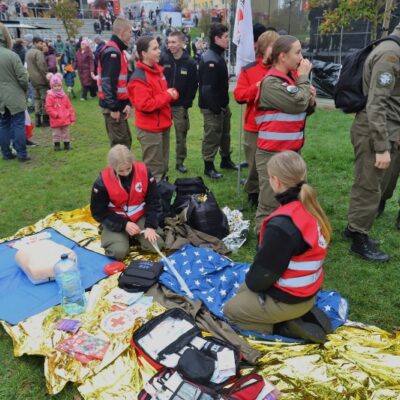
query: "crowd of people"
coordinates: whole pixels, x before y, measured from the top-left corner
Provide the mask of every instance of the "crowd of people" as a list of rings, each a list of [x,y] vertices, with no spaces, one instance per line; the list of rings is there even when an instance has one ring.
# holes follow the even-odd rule
[[[77,68],[82,85],[82,101],[95,86],[110,145],[108,164],[94,183],[91,198],[91,213],[100,224],[102,245],[108,255],[121,260],[127,255],[132,238],[136,238],[144,250],[152,250],[152,242],[162,246],[157,216],[161,206],[157,184],[167,179],[170,155],[170,130],[173,124],[176,136],[175,169],[186,174],[187,138],[190,133],[190,110],[198,91],[198,103],[203,119],[203,137],[201,149],[205,176],[215,180],[224,179],[214,162],[219,151],[221,169],[234,172],[239,168],[232,161],[229,97],[229,76],[224,54],[229,45],[229,30],[223,23],[211,23],[209,34],[209,48],[201,55],[198,63],[190,56],[185,35],[177,30],[168,34],[166,49],[160,49],[160,41],[152,35],[139,36],[135,44],[136,61],[127,53],[132,37],[132,23],[126,18],[116,17],[109,41],[96,37],[94,53],[84,37],[77,44],[72,58],[59,37],[54,45],[56,67],[65,73],[67,64]],[[330,224],[307,180],[306,165],[300,154],[304,144],[306,119],[315,111],[316,91],[310,80],[311,62],[303,58],[300,41],[294,37],[259,27],[254,31],[257,60],[242,68],[233,94],[236,101],[246,105],[244,121],[244,143],[248,174],[244,188],[250,204],[255,207],[256,232],[259,238],[258,249],[245,281],[237,293],[225,306],[225,316],[240,328],[272,333],[276,325],[289,321],[285,328],[297,336],[310,338],[298,319],[311,310],[323,281],[323,266],[331,233]],[[390,258],[368,234],[376,217],[392,194],[399,174],[399,149],[397,99],[399,47],[388,40],[376,47],[367,59],[364,70],[364,92],[369,94],[366,108],[356,115],[352,129],[352,139],[356,160],[348,223],[343,235],[352,241],[351,252],[370,261],[385,262]],[[41,38],[35,38],[25,56],[30,81],[34,90],[36,123],[53,128],[54,150],[70,149],[68,127],[76,121],[69,97],[62,90],[62,74],[50,73]],[[0,28],[0,79],[7,90],[17,94],[10,100],[1,93],[0,137],[3,160],[12,159],[11,140],[20,161],[28,160],[22,128],[26,107],[25,97],[29,82],[19,53],[10,50],[11,41],[4,26]],[[132,136],[128,122],[133,107],[137,140],[140,144],[143,162],[135,162],[131,152]],[[3,80],[2,71],[7,71],[7,85]],[[393,33],[400,36],[400,27]]]

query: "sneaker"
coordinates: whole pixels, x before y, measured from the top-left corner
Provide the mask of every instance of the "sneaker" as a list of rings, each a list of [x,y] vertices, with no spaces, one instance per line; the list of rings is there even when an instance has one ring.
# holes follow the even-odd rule
[[[86,101],[86,99],[81,97],[80,100],[81,101]]]
[[[32,141],[27,139],[26,142],[26,146],[29,147],[33,148],[38,146],[38,144]]]

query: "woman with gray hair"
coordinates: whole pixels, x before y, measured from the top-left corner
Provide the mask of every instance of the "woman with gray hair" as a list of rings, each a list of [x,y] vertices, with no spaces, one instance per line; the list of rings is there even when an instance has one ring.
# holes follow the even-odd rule
[[[143,162],[135,161],[132,153],[126,146],[118,144],[110,149],[108,155],[108,165],[100,174],[93,185],[90,206],[93,218],[100,223],[101,239],[102,246],[105,250],[106,255],[122,261],[129,253],[130,244],[137,240],[144,251],[155,251],[151,243],[157,243],[159,248],[163,247],[163,241],[157,232],[158,226],[158,217],[161,210],[161,204],[156,182],[150,171]]]

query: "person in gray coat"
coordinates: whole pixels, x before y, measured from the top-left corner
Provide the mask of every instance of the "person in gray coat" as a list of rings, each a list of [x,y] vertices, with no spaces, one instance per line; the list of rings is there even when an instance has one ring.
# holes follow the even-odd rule
[[[12,46],[12,41],[7,29],[1,22],[0,24],[0,143],[2,155],[4,160],[9,160],[17,157],[19,161],[23,162],[31,159],[27,155],[25,133],[25,124],[26,94],[28,87],[28,77],[25,69],[18,55],[11,50]],[[13,140],[17,156],[13,155],[11,151],[11,140]]]

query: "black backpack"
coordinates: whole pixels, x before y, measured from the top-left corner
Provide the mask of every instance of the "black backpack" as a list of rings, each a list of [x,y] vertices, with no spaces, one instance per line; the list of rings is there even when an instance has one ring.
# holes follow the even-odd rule
[[[176,212],[180,212],[184,207],[188,205],[190,201],[191,195],[196,194],[206,194],[209,190],[200,176],[189,178],[180,178],[176,179],[174,184],[176,188],[176,195],[175,200],[173,206]]]
[[[391,40],[395,42],[400,46],[400,37],[393,35],[378,40],[361,49],[350,54],[344,58],[339,78],[335,88],[334,97],[335,107],[346,113],[360,112],[364,108],[367,102],[367,96],[364,95],[363,90],[363,70],[364,64],[368,56],[375,46],[387,40]]]

